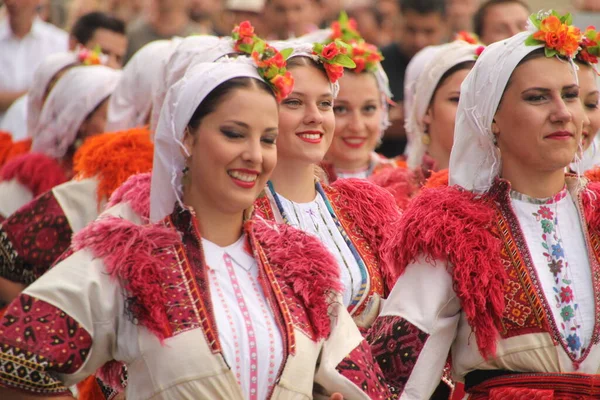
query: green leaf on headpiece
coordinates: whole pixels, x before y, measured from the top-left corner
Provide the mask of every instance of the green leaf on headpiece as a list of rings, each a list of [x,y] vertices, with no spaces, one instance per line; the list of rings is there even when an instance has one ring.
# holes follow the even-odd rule
[[[252,50],[257,52],[261,54],[265,51],[266,45],[266,43],[262,40],[257,40],[254,45],[253,49]]]
[[[286,48],[288,49],[284,49],[279,53],[282,55],[283,59],[287,60],[293,52],[293,49],[291,48]]]
[[[573,21],[573,18],[571,13],[567,13],[565,17],[565,21],[564,22],[568,25],[572,25]]]
[[[333,58],[332,63],[333,64],[337,64],[342,66],[346,68],[355,68],[356,66],[355,62],[347,55],[345,54],[338,54]]]
[[[541,44],[544,43],[532,37],[534,36],[530,36],[525,40],[524,44],[527,46],[536,46]]]
[[[336,39],[335,41],[336,45],[340,48],[344,48],[349,52],[353,51],[352,50],[352,46],[343,41],[339,39]]]
[[[547,47],[544,48],[545,52],[545,56],[548,57],[552,57],[556,55],[557,53],[557,51],[553,49],[551,49]]]
[[[530,20],[536,28],[540,29],[541,25],[541,21],[538,20],[537,15],[538,14],[532,14],[529,18]]]
[[[319,43],[315,43],[313,46],[313,51],[316,53],[321,54],[324,47],[323,44]]]
[[[346,12],[345,11],[341,11],[339,16],[338,20],[340,23],[341,24],[345,24],[349,22],[349,18]]]
[[[251,54],[253,49],[253,46],[250,44],[240,44],[239,47],[239,49],[243,52],[247,54]]]

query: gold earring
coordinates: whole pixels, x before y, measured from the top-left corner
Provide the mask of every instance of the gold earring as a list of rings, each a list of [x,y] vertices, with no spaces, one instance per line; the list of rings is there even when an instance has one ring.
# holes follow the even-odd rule
[[[422,137],[422,143],[427,146],[431,143],[431,138],[429,134],[428,133],[424,133]]]

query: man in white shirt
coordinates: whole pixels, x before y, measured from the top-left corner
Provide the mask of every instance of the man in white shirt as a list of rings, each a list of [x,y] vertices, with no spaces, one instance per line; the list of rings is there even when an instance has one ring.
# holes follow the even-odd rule
[[[39,64],[47,55],[57,52],[68,50],[68,34],[55,26],[42,21],[38,18],[36,9],[39,4],[39,0],[5,0],[7,12],[7,18],[0,22],[0,70],[0,122],[4,113],[16,99],[28,90],[35,70]]]

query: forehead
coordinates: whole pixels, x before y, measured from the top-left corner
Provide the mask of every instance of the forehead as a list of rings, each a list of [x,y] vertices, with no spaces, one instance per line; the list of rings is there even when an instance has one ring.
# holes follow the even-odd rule
[[[550,89],[560,89],[565,86],[569,86],[577,83],[572,66],[566,61],[559,60],[555,58],[541,57],[529,60],[519,66],[514,70],[510,80],[511,84],[523,90],[528,87],[538,87]]]
[[[340,86],[340,90],[338,95],[336,101],[353,101],[358,102],[373,98],[378,98],[379,94],[379,90],[376,79],[373,74],[368,72],[356,73],[346,71],[343,77],[339,80]]]
[[[244,87],[235,89],[220,99],[213,112],[207,115],[206,120],[221,121],[228,119],[233,119],[257,127],[277,125],[278,117],[278,108],[277,103],[274,97],[261,88],[254,87]],[[234,119],[232,116],[231,110],[236,110]]]
[[[529,15],[528,10],[519,3],[511,2],[507,3],[503,3],[490,6],[485,13],[485,22],[490,25],[498,23],[512,22],[510,21],[521,22],[526,21]]]
[[[301,92],[305,94],[313,94],[320,95],[326,93],[331,94],[331,86],[324,72],[317,67],[311,64],[312,65],[302,65],[290,67],[288,69],[291,73],[294,79],[294,92]]]
[[[587,93],[598,92],[599,88],[596,74],[594,70],[589,66],[585,65],[577,64],[579,68],[578,72],[579,84],[582,92]]]
[[[94,33],[90,40],[85,44],[87,48],[92,48],[97,45],[103,48],[113,49],[116,48],[122,48],[127,46],[127,38],[125,35],[103,28],[98,28]]]
[[[442,23],[443,23],[442,16],[439,12],[432,12],[424,14],[421,14],[413,10],[408,10],[404,13],[404,17],[403,19],[404,25],[414,27],[421,27],[426,28],[441,27]]]

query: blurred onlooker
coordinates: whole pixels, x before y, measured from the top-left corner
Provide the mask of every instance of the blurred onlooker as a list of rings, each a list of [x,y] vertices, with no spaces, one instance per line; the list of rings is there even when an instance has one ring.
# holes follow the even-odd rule
[[[55,26],[42,21],[38,16],[37,9],[40,0],[5,0],[7,17],[0,22],[0,121],[11,104],[28,90],[32,80],[34,71],[42,60],[49,54],[67,50],[68,42],[68,34]]]
[[[480,40],[487,45],[511,37],[520,32],[525,30],[530,13],[528,5],[523,0],[488,0],[480,6],[474,17],[473,23],[474,27],[474,33],[478,35]]]
[[[263,15],[265,0],[225,0],[225,10],[221,15],[219,31],[222,35],[229,35],[234,26],[245,20],[251,21],[250,22],[260,36],[266,36],[268,30],[268,26],[265,26]]]
[[[127,48],[127,39],[125,29],[125,25],[123,21],[102,12],[92,12],[79,18],[71,30],[71,34],[69,38],[69,49],[74,50],[78,44],[93,50],[96,46],[100,47],[102,53],[108,56],[107,66],[118,69],[123,66],[124,59]]]
[[[317,0],[266,0],[264,12],[265,14],[265,20],[268,25],[269,31],[269,38],[282,40],[301,36],[317,28],[314,20],[316,7],[318,7]]]
[[[175,36],[179,36],[183,37],[195,34],[203,34],[210,33],[192,20],[189,15],[189,0],[151,0],[148,8],[142,17],[134,21],[128,26],[127,35],[129,40],[126,58],[126,61],[138,50],[146,44],[152,41],[164,39],[169,39]]]
[[[578,10],[585,11],[596,12],[600,12],[600,0],[572,0],[573,4]]]
[[[327,28],[332,22],[337,20],[341,12],[346,8],[344,4],[348,1],[340,0],[316,0],[316,7],[313,8],[316,13],[313,21],[323,28]]]
[[[391,43],[392,29],[387,29],[384,25],[384,18],[377,7],[373,3],[371,0],[354,0],[347,9],[347,12],[350,17],[356,20],[358,28],[366,42],[374,44],[379,47],[385,46]]]
[[[107,5],[106,11],[125,22],[127,24],[135,19],[139,16],[142,11],[145,0],[108,0]]]
[[[456,32],[464,31],[471,32],[473,29],[473,17],[480,5],[480,0],[447,0],[447,12],[451,31]]]
[[[197,23],[214,32],[220,35],[224,33],[221,30],[221,17],[223,13],[223,0],[190,0],[189,9],[190,18]],[[251,3],[253,1],[247,1]]]
[[[415,54],[426,46],[440,44],[446,41],[449,35],[445,0],[399,0],[401,16],[396,23],[395,33],[393,43],[383,48],[382,53],[384,57],[382,65],[389,78],[393,99],[399,105],[390,109],[390,119],[392,124],[386,132],[383,141],[378,151],[387,157],[394,157],[402,153],[406,144],[406,138],[404,128],[404,120],[402,103],[404,94],[404,76],[407,65]]]

